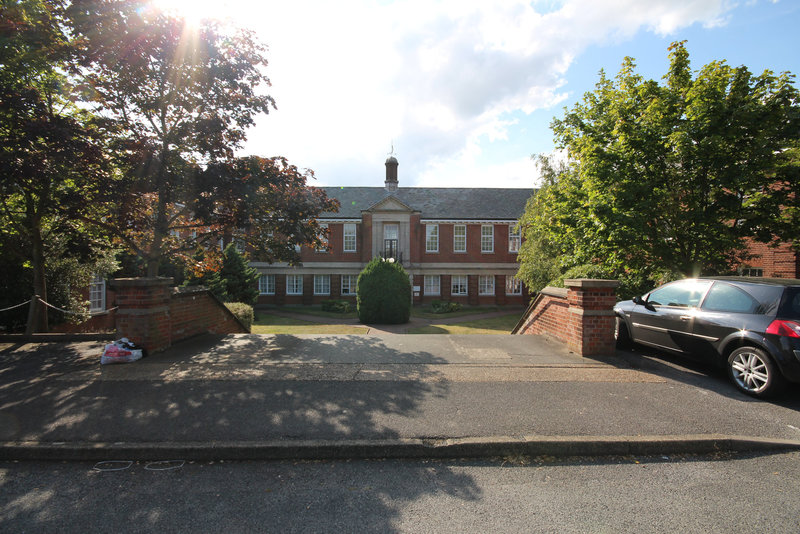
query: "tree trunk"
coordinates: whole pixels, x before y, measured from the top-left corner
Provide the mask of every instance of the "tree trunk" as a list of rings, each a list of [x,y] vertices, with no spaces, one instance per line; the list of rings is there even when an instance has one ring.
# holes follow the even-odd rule
[[[32,253],[33,281],[34,293],[39,296],[42,300],[47,301],[47,295],[44,246],[40,231],[37,227],[32,233]],[[39,332],[47,332],[49,328],[47,314],[47,308],[42,304],[38,302],[34,304],[35,310],[33,317],[33,325],[28,325],[28,329],[30,333]]]

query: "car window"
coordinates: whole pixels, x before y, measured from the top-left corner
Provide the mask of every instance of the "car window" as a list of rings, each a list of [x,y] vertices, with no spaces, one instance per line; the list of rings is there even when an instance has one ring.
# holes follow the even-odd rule
[[[800,319],[800,288],[796,287],[788,287],[786,290],[778,315],[780,318],[791,319]]]
[[[754,314],[763,314],[764,308],[760,303],[744,290],[730,284],[722,282],[716,282],[709,291],[703,302],[702,309],[712,311],[735,313]]]
[[[710,285],[711,281],[687,280],[677,281],[661,287],[651,292],[647,299],[648,303],[655,305],[659,305],[681,307],[696,307]]]

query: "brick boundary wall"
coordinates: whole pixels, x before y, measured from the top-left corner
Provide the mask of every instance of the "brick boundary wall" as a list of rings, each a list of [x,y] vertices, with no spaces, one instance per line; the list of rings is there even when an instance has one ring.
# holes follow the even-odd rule
[[[125,278],[112,280],[111,284],[116,293],[116,338],[126,337],[151,352],[156,352],[166,349],[174,343],[204,333],[226,334],[231,333],[247,333],[245,326],[215,297],[206,288],[196,288],[180,290],[173,288],[173,278]]]
[[[564,281],[565,288],[545,287],[534,299],[512,333],[542,335],[565,343],[569,349],[583,356],[613,354],[615,349],[614,330],[615,316],[612,308],[616,302],[616,288],[620,283],[615,280],[571,279]]]

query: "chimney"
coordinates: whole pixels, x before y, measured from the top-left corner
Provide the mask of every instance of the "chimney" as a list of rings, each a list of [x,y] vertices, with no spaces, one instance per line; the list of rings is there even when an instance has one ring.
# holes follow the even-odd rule
[[[398,179],[397,175],[398,161],[394,156],[390,156],[385,162],[386,170],[386,174],[385,187],[387,191],[392,192],[396,191],[398,187]]]

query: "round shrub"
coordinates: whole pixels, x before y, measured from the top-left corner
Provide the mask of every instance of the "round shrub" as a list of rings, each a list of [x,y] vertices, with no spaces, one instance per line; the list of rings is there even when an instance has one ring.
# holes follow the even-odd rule
[[[411,287],[408,275],[399,263],[384,260],[380,257],[371,260],[359,275],[357,282],[357,308],[359,320],[363,323],[382,324],[401,324],[409,321],[411,306]]]

